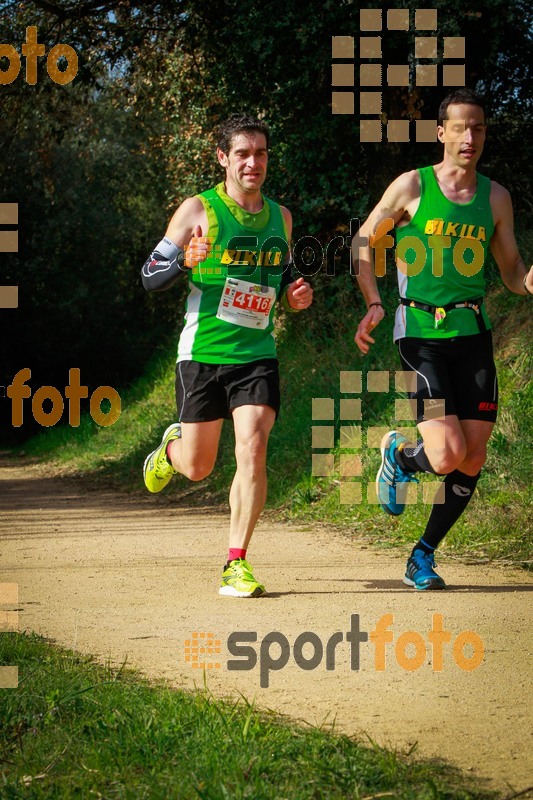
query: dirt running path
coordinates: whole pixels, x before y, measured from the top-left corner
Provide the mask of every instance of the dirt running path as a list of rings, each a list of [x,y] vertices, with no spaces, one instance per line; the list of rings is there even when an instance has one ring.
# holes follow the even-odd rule
[[[217,694],[242,694],[262,705],[314,724],[335,724],[338,730],[406,750],[417,741],[419,756],[443,757],[477,776],[480,787],[488,777],[493,786],[520,791],[533,782],[531,720],[532,578],[510,569],[463,565],[445,558],[440,567],[452,591],[418,594],[401,583],[405,559],[363,546],[364,542],[312,527],[259,524],[250,555],[257,575],[266,582],[269,596],[252,602],[219,597],[216,590],[227,537],[227,514],[185,508],[159,497],[131,497],[86,489],[78,481],[47,479],[38,467],[12,468],[0,465],[1,581],[19,584],[19,627],[38,631],[69,647],[119,663],[125,660],[151,676],[163,677],[178,687],[202,686],[204,671],[187,662],[184,643],[194,633],[211,633],[221,642],[221,653],[206,657],[221,666],[205,669],[208,687]],[[456,666],[451,644],[445,644],[443,670],[434,672],[428,635],[434,614],[441,614],[453,642],[462,631],[474,631],[484,642],[485,658],[479,669],[468,672]],[[346,633],[351,629],[351,615],[359,614],[361,631],[372,631],[380,617],[391,612],[394,641],[386,646],[386,670],[375,670],[375,646],[370,642],[360,643],[360,670],[352,669]],[[228,671],[228,635],[240,631],[257,632],[258,663],[252,670]],[[260,662],[266,681],[265,635],[273,630],[282,633],[292,647],[284,669],[270,672],[268,689],[260,686]],[[428,651],[417,671],[406,671],[396,661],[395,648],[399,635],[408,631],[419,632]],[[324,645],[324,658],[314,671],[303,671],[294,660],[293,645],[298,635],[308,630],[318,635]],[[335,651],[335,670],[326,671],[326,643],[336,631],[344,634]],[[302,659],[320,655],[317,640],[302,647]],[[280,648],[273,643],[269,649],[273,661],[280,657]],[[414,645],[405,650],[407,657],[415,654]]]

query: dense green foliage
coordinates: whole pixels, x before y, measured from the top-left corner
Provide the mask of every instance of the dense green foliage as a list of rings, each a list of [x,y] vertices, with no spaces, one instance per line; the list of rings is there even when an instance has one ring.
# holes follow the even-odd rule
[[[21,49],[27,25],[35,25],[47,51],[60,41],[74,47],[79,57],[78,77],[66,87],[54,84],[47,75],[44,58],[39,59],[38,84],[30,86],[24,81],[24,66],[15,82],[0,87],[0,200],[20,203],[20,253],[1,256],[2,284],[20,286],[19,310],[2,312],[0,384],[7,385],[22,366],[32,368],[32,389],[41,385],[66,386],[69,367],[79,367],[90,390],[105,383],[123,389],[141,374],[154,351],[175,337],[181,319],[180,291],[147,298],[140,285],[139,270],[152,245],[160,239],[172,210],[186,196],[208,187],[220,174],[214,158],[214,129],[230,113],[240,108],[265,117],[272,126],[272,149],[267,193],[283,202],[293,211],[296,239],[313,234],[324,244],[337,235],[348,235],[350,219],[362,218],[394,174],[439,156],[436,146],[412,143],[359,144],[358,116],[331,114],[331,36],[358,36],[360,3],[311,0],[307,5],[277,0],[258,5],[248,0],[79,2],[36,0],[0,3],[0,40]],[[485,90],[491,106],[492,134],[482,169],[510,187],[518,214],[530,211],[527,143],[530,73],[525,54],[530,46],[532,9],[524,0],[477,0],[466,9],[460,0],[431,2],[439,14],[438,36],[465,36],[467,83]],[[323,269],[314,276],[317,291],[313,322],[323,335],[337,325],[338,297],[351,291],[346,247],[340,251],[334,280]],[[434,118],[443,89],[411,87],[383,89],[384,118]],[[383,35],[383,63],[401,64],[407,60],[414,33],[390,32]],[[35,430],[29,410],[21,431],[9,426],[8,404],[0,404],[3,440],[25,437]],[[419,2],[401,3],[413,13]]]

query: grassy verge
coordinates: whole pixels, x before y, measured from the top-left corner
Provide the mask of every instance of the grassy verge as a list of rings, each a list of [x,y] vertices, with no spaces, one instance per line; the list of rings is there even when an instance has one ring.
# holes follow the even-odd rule
[[[82,797],[128,798],[202,798],[206,800],[263,800],[345,798],[370,800],[377,797],[410,800],[480,800],[497,796],[481,789],[455,770],[436,762],[418,761],[413,755],[390,752],[372,743],[363,745],[350,738],[292,724],[273,714],[257,711],[250,703],[217,701],[206,690],[191,694],[148,683],[129,671],[101,667],[73,653],[54,647],[36,635],[10,633],[0,635],[0,662],[19,665],[19,688],[0,690],[1,727],[0,732],[0,792],[3,798],[67,798]]]
[[[397,519],[387,518],[376,505],[366,501],[366,486],[372,485],[379,462],[379,449],[361,448],[362,476],[345,477],[340,467],[341,456],[358,452],[340,447],[341,427],[360,424],[364,431],[370,426],[393,426],[395,399],[404,396],[394,392],[394,373],[400,366],[395,346],[391,342],[390,324],[383,324],[375,333],[376,343],[368,357],[361,358],[353,342],[356,316],[351,293],[336,291],[336,324],[314,318],[301,316],[280,329],[278,338],[282,383],[283,408],[270,438],[268,466],[269,480],[268,507],[286,518],[336,524],[349,535],[363,535],[387,546],[404,545],[415,538],[413,532],[423,530],[430,506],[420,500]],[[488,460],[469,509],[442,543],[441,551],[480,559],[498,559],[521,565],[531,564],[530,509],[532,501],[533,391],[533,352],[531,346],[530,303],[502,289],[495,289],[489,297],[489,312],[494,325],[495,348],[500,386],[500,412],[497,426],[489,445]],[[87,417],[78,429],[57,426],[42,433],[25,446],[27,454],[51,458],[64,467],[101,479],[113,487],[143,491],[141,467],[146,454],[153,449],[165,427],[174,419],[174,352],[152,361],[143,379],[123,395],[123,413],[113,427],[99,428]],[[216,469],[206,481],[195,485],[178,476],[167,493],[187,499],[225,503],[235,468],[231,424],[225,424]],[[352,423],[341,419],[342,399],[350,396],[340,392],[340,372],[361,371],[363,388],[369,371],[389,373],[389,392],[362,392],[361,397],[362,422]],[[335,469],[327,476],[312,476],[312,427],[323,425],[334,429],[335,448],[316,452],[335,455]],[[312,419],[313,397],[333,400],[334,420]],[[348,483],[361,483],[361,501],[349,497]],[[394,308],[394,288],[384,289],[389,308]]]

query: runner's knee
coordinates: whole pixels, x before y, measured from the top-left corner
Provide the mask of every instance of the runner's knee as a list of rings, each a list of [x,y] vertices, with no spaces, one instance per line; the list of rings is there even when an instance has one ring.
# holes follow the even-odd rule
[[[479,445],[473,450],[469,451],[466,455],[460,466],[462,472],[475,475],[482,469],[486,461],[487,452],[487,448],[485,443]]]
[[[236,442],[235,453],[238,467],[250,469],[265,467],[268,442],[268,434],[258,428],[248,439],[242,439]]]
[[[197,461],[183,466],[183,473],[190,481],[200,481],[209,476],[213,469],[215,463],[202,461]]]
[[[426,454],[432,466],[437,474],[444,475],[451,473],[463,462],[466,456],[466,447],[464,443],[458,442],[451,444],[446,443],[446,446],[441,448],[433,448],[426,446]]]

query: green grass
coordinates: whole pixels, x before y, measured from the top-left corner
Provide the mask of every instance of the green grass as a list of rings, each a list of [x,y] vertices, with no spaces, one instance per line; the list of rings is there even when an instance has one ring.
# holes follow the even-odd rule
[[[372,742],[360,743],[351,738],[315,728],[300,727],[266,711],[260,712],[248,701],[230,702],[214,699],[206,689],[189,694],[145,681],[130,671],[95,665],[91,660],[53,646],[36,635],[8,633],[0,635],[0,662],[19,665],[19,688],[0,690],[0,793],[3,798],[128,798],[228,800],[297,800],[396,798],[400,800],[479,800],[497,797],[449,766],[382,749]]]
[[[401,518],[391,519],[365,500],[353,505],[340,503],[340,485],[343,480],[338,471],[327,477],[311,476],[312,425],[334,425],[336,464],[340,455],[339,432],[343,423],[339,415],[339,373],[346,370],[362,370],[364,386],[368,370],[382,370],[392,374],[401,366],[390,333],[390,320],[375,331],[376,344],[365,359],[357,352],[353,339],[359,313],[353,306],[352,287],[336,294],[336,323],[310,315],[292,319],[278,331],[283,409],[270,437],[268,463],[269,487],[267,507],[283,518],[333,523],[350,536],[364,536],[386,546],[404,546],[415,538],[413,532],[423,531],[430,507],[422,503],[409,507]],[[494,289],[489,298],[489,312],[493,320],[500,387],[500,410],[497,426],[489,445],[488,460],[469,508],[443,542],[441,551],[481,559],[498,559],[523,566],[531,563],[530,508],[532,503],[533,463],[531,456],[533,444],[533,350],[531,346],[530,302],[503,289]],[[122,415],[112,427],[100,428],[87,416],[79,429],[55,426],[26,443],[25,453],[46,458],[119,489],[143,491],[141,467],[146,454],[156,445],[164,428],[175,418],[174,395],[174,347],[151,363],[142,379],[122,395]],[[226,503],[235,465],[231,424],[225,423],[217,464],[210,478],[196,485],[178,476],[166,494],[171,501],[173,491],[189,501]],[[391,426],[394,414],[394,383],[388,393],[362,393],[363,428],[372,425]],[[332,421],[312,420],[312,398],[334,398],[336,418]],[[379,463],[379,450],[362,449],[362,486],[372,482]],[[391,284],[382,291],[390,308],[394,307],[395,290]]]

